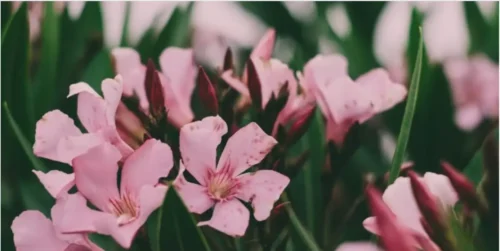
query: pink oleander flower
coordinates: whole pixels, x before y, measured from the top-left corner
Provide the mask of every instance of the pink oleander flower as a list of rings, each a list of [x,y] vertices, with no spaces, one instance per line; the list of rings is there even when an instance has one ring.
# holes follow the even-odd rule
[[[121,170],[120,188],[117,187],[117,181],[121,154],[114,146],[106,142],[91,149],[86,153],[73,159],[73,167],[75,175],[75,181],[78,192],[58,198],[54,207],[64,213],[62,218],[56,225],[65,233],[95,232],[106,235],[111,235],[123,248],[129,248],[137,231],[145,222],[150,214],[161,205],[167,189],[165,185],[159,184],[159,178],[167,176],[173,165],[172,153],[169,146],[155,139],[150,139],[126,159]],[[90,209],[87,205],[87,200],[95,206],[98,210]]]
[[[172,47],[165,49],[159,57],[159,61],[162,71],[159,75],[161,84],[163,88],[165,106],[168,113],[168,117],[171,123],[180,128],[183,125],[192,121],[194,117],[191,107],[191,96],[194,90],[197,71],[195,64],[193,50],[191,49],[184,49]],[[149,105],[144,84],[146,72],[146,66],[141,63],[140,55],[134,50],[130,48],[116,48],[111,52],[114,59],[115,71],[123,76],[124,82],[124,95],[129,97],[135,94],[139,99],[142,110],[148,115]]]
[[[269,29],[259,42],[250,55],[250,59],[254,65],[261,84],[261,107],[263,110],[271,99],[272,95],[278,95],[282,87],[287,83],[287,89],[289,93],[289,98],[285,106],[278,116],[277,121],[273,130],[273,136],[276,133],[277,125],[285,123],[294,118],[302,114],[311,107],[311,103],[302,96],[297,93],[298,89],[298,85],[293,72],[288,66],[279,60],[271,57],[273,51],[276,34],[274,29]],[[248,81],[247,66],[241,79],[235,76],[232,69],[226,71],[222,73],[221,78],[225,80],[229,85],[240,93],[247,102],[250,100],[250,93],[247,81]]]
[[[250,202],[254,210],[254,217],[259,221],[267,219],[275,203],[289,182],[289,178],[272,170],[261,170],[250,173],[243,173],[250,167],[259,163],[271,150],[276,143],[275,139],[264,133],[257,124],[251,123],[237,131],[229,140],[216,165],[217,148],[223,135],[227,133],[227,125],[219,116],[215,117],[207,117],[202,120],[188,124],[181,128],[180,137],[180,150],[184,167],[196,180],[198,184],[192,183],[185,180],[182,174],[183,169],[174,183],[177,190],[191,212],[201,214],[214,206],[213,216],[209,221],[199,222],[199,226],[206,225],[232,236],[243,236],[248,226],[249,220],[249,211],[240,201]]]
[[[300,83],[305,90],[307,95],[311,96],[316,99],[317,103],[327,120],[327,138],[338,144],[342,144],[345,136],[353,124],[357,122],[362,123],[368,120],[375,115],[391,108],[406,97],[407,92],[404,86],[391,81],[387,72],[381,68],[373,70],[362,75],[354,81],[348,76],[347,65],[347,61],[343,56],[337,55],[318,55],[306,64],[304,70],[304,75],[299,75]]]
[[[11,227],[14,235],[14,243],[17,251],[49,250],[52,251],[100,251],[103,250],[90,241],[87,235],[83,233],[67,234],[63,234],[50,219],[47,219],[41,212],[33,210],[28,210],[23,212],[17,217],[14,220]],[[53,207],[52,212],[52,217],[55,221],[56,214],[59,213]]]
[[[35,155],[56,161],[71,164],[72,159],[84,153],[89,149],[98,145],[106,141],[111,143],[117,147],[120,151],[122,156],[125,157],[132,153],[133,149],[121,139],[117,131],[115,117],[121,98],[122,88],[121,77],[118,76],[114,79],[105,79],[102,83],[102,91],[104,95],[104,99],[97,94],[88,84],[81,82],[70,86],[70,92],[68,96],[78,95],[78,109],[77,113],[80,121],[88,133],[82,133],[75,125],[72,119],[59,110],[54,110],[47,113],[37,122],[36,127],[35,143],[33,149]]]
[[[360,242],[346,242],[342,244],[335,249],[335,251],[382,251],[382,249],[375,244],[370,242],[358,241]]]
[[[413,237],[415,245],[421,247],[426,247],[426,250],[440,250],[430,239],[421,222],[422,215],[416,201],[411,187],[410,178],[406,177],[399,177],[395,182],[387,187],[382,197],[383,200],[394,214],[394,219],[401,223]],[[443,175],[427,172],[420,179],[427,187],[430,193],[435,196],[435,200],[439,206],[445,211],[454,206],[459,199],[451,184],[449,179]],[[375,217],[368,217],[363,223],[364,227],[372,233],[379,234],[379,230],[377,226]]]
[[[469,58],[461,58],[448,60],[444,62],[444,70],[449,81],[456,109],[455,120],[457,126],[464,130],[469,131],[477,127],[484,118],[498,119],[499,95],[499,70],[498,65],[493,62],[484,55],[476,55]]]

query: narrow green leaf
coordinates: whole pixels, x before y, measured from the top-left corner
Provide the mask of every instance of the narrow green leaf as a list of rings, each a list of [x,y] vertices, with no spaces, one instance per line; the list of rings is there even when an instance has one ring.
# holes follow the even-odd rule
[[[35,118],[38,118],[50,110],[55,109],[58,100],[57,93],[57,79],[59,52],[59,28],[60,21],[58,16],[55,11],[53,2],[46,2],[44,5],[44,16],[42,25],[41,38],[42,46],[41,50],[40,65],[38,69],[37,77],[35,83],[35,93],[34,91],[36,105],[35,108]]]
[[[488,34],[488,25],[481,12],[477,3],[472,1],[463,2],[465,10],[470,40],[470,46],[469,50],[472,52],[483,51],[484,47],[486,40],[485,40]]]
[[[6,115],[8,121],[14,133],[31,163],[35,169],[45,172],[48,171],[47,167],[34,155],[32,149],[32,145],[26,138],[16,122],[12,116],[12,115],[8,107],[7,103],[3,102],[3,108]]]
[[[27,9],[27,4],[25,1],[13,16],[7,25],[2,35],[2,39],[1,51],[2,49],[1,69],[2,101],[9,103],[12,107],[12,117],[18,121],[22,122],[19,126],[24,133],[31,133],[34,127],[33,116],[33,108],[28,76],[28,65],[30,52],[29,41],[29,31]]]
[[[154,46],[153,57],[156,61],[166,47],[185,47],[189,44],[190,26],[190,19],[193,5],[192,1],[188,6],[186,10],[181,9],[181,7],[176,7],[159,35],[157,40]]]
[[[287,212],[289,216],[292,226],[297,232],[307,246],[307,250],[312,251],[322,251],[316,243],[313,237],[302,224],[296,215],[293,209],[289,203],[285,203],[285,209]],[[282,198],[284,201],[288,201],[288,198],[286,193],[282,193]]]
[[[148,234],[151,246],[153,251],[173,250],[186,251],[194,250],[201,251],[205,250],[210,251],[210,248],[205,237],[197,226],[193,217],[188,211],[182,200],[173,187],[170,187],[165,198],[162,206],[151,216],[147,223]]]
[[[394,155],[390,172],[389,180],[389,184],[392,184],[399,174],[401,165],[404,159],[404,157],[408,143],[412,124],[416,106],[417,102],[418,92],[420,83],[420,79],[422,68],[423,46],[423,40],[422,31],[420,27],[420,37],[419,48],[417,54],[417,56],[408,94],[407,102],[399,135],[396,148]]]
[[[83,75],[82,80],[90,85],[96,92],[101,93],[101,82],[106,78],[114,78],[114,72],[112,68],[111,58],[110,57],[110,53],[106,50],[101,50],[90,63],[85,71]]]

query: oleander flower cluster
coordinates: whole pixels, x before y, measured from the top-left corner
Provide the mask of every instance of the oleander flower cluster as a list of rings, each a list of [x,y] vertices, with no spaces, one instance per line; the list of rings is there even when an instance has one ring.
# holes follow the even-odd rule
[[[36,210],[23,211],[11,224],[17,250],[104,250],[88,237],[95,234],[108,236],[125,249],[131,248],[135,240],[146,228],[146,223],[163,204],[167,193],[174,188],[201,229],[210,228],[232,237],[241,238],[247,235],[251,226],[280,216],[279,209],[289,203],[283,196],[294,177],[294,172],[284,167],[286,152],[306,133],[317,107],[325,124],[325,140],[342,154],[349,145],[353,129],[405,101],[408,89],[403,83],[396,83],[385,68],[375,68],[353,79],[349,74],[347,58],[339,54],[316,55],[295,73],[286,63],[272,57],[277,32],[270,28],[252,51],[240,74],[234,66],[230,49],[224,56],[224,64],[217,70],[216,79],[210,78],[203,67],[197,65],[192,49],[167,47],[158,58],[143,62],[139,53],[131,48],[115,48],[110,52],[116,77],[103,79],[98,91],[83,81],[69,86],[67,98],[77,100],[77,122],[60,110],[49,111],[37,121],[33,153],[38,157],[65,164],[71,172],[56,170],[33,172],[54,200],[49,217]],[[428,172],[421,176],[411,168],[402,168],[403,175],[381,192],[374,182],[367,182],[365,193],[372,216],[363,221],[363,228],[380,237],[380,245],[369,242],[352,242],[339,245],[338,251],[361,250],[407,251],[412,250],[455,250],[456,242],[449,239],[450,226],[448,220],[455,205],[462,201],[470,212],[485,213],[486,209],[470,182],[449,164],[443,161],[443,174]],[[454,90],[453,95],[458,108],[455,117],[458,125],[468,130],[477,127],[484,117],[498,117],[498,72],[492,73],[496,66],[482,56],[447,63],[445,70]],[[194,96],[202,103],[203,112],[194,111],[191,104]]]

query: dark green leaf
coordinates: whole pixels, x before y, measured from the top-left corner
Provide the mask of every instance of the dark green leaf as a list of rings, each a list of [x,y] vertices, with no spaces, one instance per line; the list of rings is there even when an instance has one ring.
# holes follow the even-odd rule
[[[12,3],[10,2],[2,1],[1,4],[1,32],[0,34],[3,34],[5,28],[11,16],[12,8]]]
[[[57,81],[59,50],[59,17],[55,11],[53,2],[48,2],[44,4],[44,14],[41,33],[41,40],[42,44],[40,65],[39,66],[34,88],[35,88],[34,96],[36,104],[35,109],[35,118],[38,118],[48,111],[56,108],[57,101]]]
[[[197,250],[201,251],[205,250],[207,251],[211,250],[203,234],[197,226],[193,217],[188,211],[178,194],[173,187],[170,187],[164,200],[163,204],[149,219],[147,223],[148,233],[151,246],[153,251],[174,250],[184,251]]]
[[[481,51],[484,47],[486,41],[485,40],[487,36],[488,32],[488,25],[481,12],[477,3],[473,2],[465,1],[463,3],[465,8],[465,12],[467,20],[469,34],[470,40],[470,51],[473,52]]]

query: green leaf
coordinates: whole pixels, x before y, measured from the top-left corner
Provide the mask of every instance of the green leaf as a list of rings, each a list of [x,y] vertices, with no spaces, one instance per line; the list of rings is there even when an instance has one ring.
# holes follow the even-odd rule
[[[193,217],[188,211],[178,194],[173,187],[170,187],[165,197],[163,204],[149,219],[147,223],[148,234],[151,246],[153,251],[174,250],[184,251],[193,250],[201,251],[205,250],[207,251],[211,250],[203,234],[197,226]]]
[[[40,65],[38,69],[38,73],[34,88],[35,88],[35,100],[36,104],[35,109],[35,118],[38,118],[50,110],[55,109],[58,101],[57,93],[57,82],[59,50],[59,27],[60,21],[58,16],[55,11],[53,2],[48,2],[44,4],[44,14],[42,26],[41,37],[42,48],[41,49]]]
[[[465,1],[467,2],[463,2],[465,10],[465,13],[467,21],[470,40],[470,46],[469,50],[472,52],[483,51],[484,47],[486,41],[485,40],[487,36],[489,28],[487,23],[480,11],[478,4],[475,2],[471,2]]]
[[[7,103],[3,102],[3,108],[7,119],[9,124],[27,156],[34,168],[40,171],[47,172],[48,170],[40,160],[33,153],[32,149],[32,145],[24,135],[12,115],[8,107]]]
[[[304,242],[309,251],[321,251],[321,250],[318,245],[315,241],[314,238],[302,224],[300,220],[298,218],[293,209],[289,203],[285,203],[285,209],[287,212],[289,216],[292,227],[295,229],[299,236]],[[286,193],[282,193],[282,197],[285,202],[289,200]]]
[[[408,95],[407,102],[399,135],[396,148],[393,159],[390,172],[389,180],[389,184],[392,184],[397,177],[398,177],[401,165],[403,162],[410,135],[413,119],[415,112],[420,83],[420,79],[422,68],[423,46],[423,38],[421,28],[420,31],[420,37],[419,48],[417,54],[417,58],[415,62],[415,67],[413,72],[409,90]]]
[[[97,92],[101,95],[101,83],[104,79],[109,78],[114,78],[114,72],[112,68],[111,58],[110,57],[110,53],[106,50],[101,50],[90,63],[85,71],[81,80],[87,83]]]
[[[12,4],[13,3],[9,2],[2,1],[1,4],[1,32],[0,34],[3,34],[5,28],[7,23],[11,16],[12,8]]]
[[[180,7],[177,6],[172,13],[169,20],[167,22],[159,35],[157,40],[154,46],[153,57],[156,61],[162,52],[168,47],[184,47],[188,46],[189,42],[190,28],[190,20],[193,4],[191,1],[188,5],[187,10],[184,10]]]
[[[29,31],[27,11],[27,4],[25,1],[13,16],[7,25],[2,35],[2,62],[1,67],[2,101],[9,103],[12,108],[12,117],[18,121],[23,122],[19,126],[24,133],[31,135],[34,127],[33,116],[33,108],[28,76],[28,67],[30,51],[29,42]]]
[[[486,50],[488,55],[491,59],[497,63],[498,63],[499,59],[499,27],[499,4],[500,3],[496,2],[495,7],[495,14],[490,24],[488,35],[488,38],[486,42]]]

